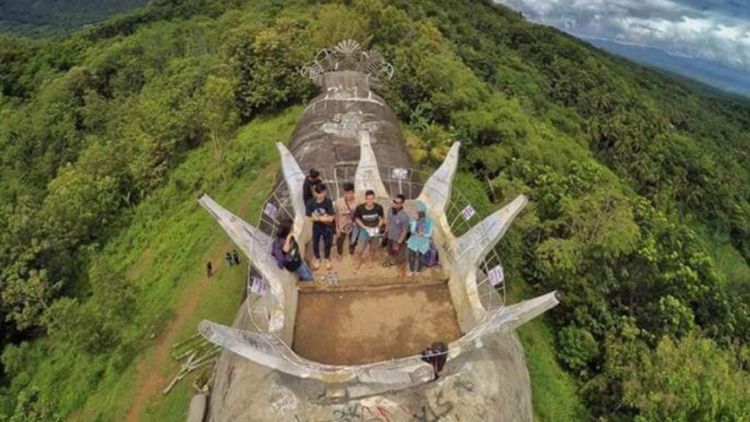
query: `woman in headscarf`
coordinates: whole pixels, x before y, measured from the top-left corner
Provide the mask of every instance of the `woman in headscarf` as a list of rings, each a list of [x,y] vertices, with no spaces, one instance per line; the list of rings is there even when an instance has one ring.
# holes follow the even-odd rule
[[[411,235],[407,241],[408,257],[408,268],[407,277],[412,277],[416,273],[420,272],[423,258],[429,251],[433,230],[433,222],[427,215],[427,208],[423,202],[417,200],[416,204],[417,210],[417,219],[411,221],[410,228]]]

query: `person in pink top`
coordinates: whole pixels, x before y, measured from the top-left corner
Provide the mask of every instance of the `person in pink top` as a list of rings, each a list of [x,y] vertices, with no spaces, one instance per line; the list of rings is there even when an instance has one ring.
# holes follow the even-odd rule
[[[348,243],[348,250],[350,255],[354,255],[357,238],[352,236],[353,226],[354,226],[353,213],[356,207],[354,186],[352,182],[348,182],[343,185],[344,195],[337,199],[334,205],[335,216],[336,234],[335,241],[339,261],[343,258],[344,244]]]

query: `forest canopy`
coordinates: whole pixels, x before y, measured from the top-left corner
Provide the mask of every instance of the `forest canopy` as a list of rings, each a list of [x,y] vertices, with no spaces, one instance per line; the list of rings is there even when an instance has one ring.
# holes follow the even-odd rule
[[[175,195],[193,196],[205,181],[175,176],[175,169],[194,150],[210,144],[218,165],[231,169],[255,165],[252,158],[234,159],[224,154],[239,127],[306,101],[316,90],[297,70],[319,50],[349,37],[380,51],[395,68],[394,78],[379,90],[404,124],[413,156],[426,168],[438,164],[454,139],[464,143],[462,170],[481,185],[479,202],[496,208],[516,194],[528,194],[530,205],[499,247],[510,285],[524,283],[534,292],[563,291],[566,297],[548,318],[556,337],[556,360],[574,377],[589,416],[615,420],[737,420],[750,413],[750,122],[750,102],[725,96],[609,55],[556,30],[529,23],[517,13],[487,1],[408,0],[278,1],[158,0],[144,8],[61,37],[33,39],[0,35],[0,228],[0,319],[3,349],[0,382],[0,420],[50,420],[67,417],[81,405],[81,398],[69,400],[55,392],[73,376],[63,368],[40,381],[32,376],[50,348],[63,360],[82,355],[92,358],[92,373],[124,371],[145,332],[138,325],[137,289],[121,272],[92,264],[110,239],[133,222],[136,207],[166,186],[175,186]]]

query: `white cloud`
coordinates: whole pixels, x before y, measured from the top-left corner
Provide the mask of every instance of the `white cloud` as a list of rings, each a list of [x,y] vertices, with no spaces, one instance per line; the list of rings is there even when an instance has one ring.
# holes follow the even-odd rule
[[[750,8],[740,8],[731,0],[495,0],[500,3],[520,11],[531,20],[556,27],[579,36],[609,39],[632,44],[657,47],[674,54],[686,55],[716,62],[750,72]]]

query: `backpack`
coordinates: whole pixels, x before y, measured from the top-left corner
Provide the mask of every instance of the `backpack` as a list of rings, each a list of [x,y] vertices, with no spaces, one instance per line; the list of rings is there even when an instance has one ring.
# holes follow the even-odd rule
[[[422,265],[425,267],[432,267],[438,265],[438,251],[434,243],[430,240],[430,247],[427,253],[424,254],[422,258]]]

